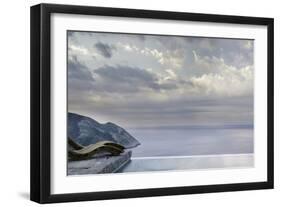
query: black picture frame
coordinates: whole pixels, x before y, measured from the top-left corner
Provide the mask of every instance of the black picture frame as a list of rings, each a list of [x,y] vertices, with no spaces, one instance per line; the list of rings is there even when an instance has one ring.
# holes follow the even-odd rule
[[[274,185],[274,149],[273,145],[274,127],[274,81],[273,60],[274,29],[274,20],[270,18],[203,14],[161,11],[143,10],[111,8],[50,4],[40,4],[31,7],[31,34],[30,38],[31,46],[31,136],[31,144],[30,159],[31,163],[30,184],[30,199],[35,202],[42,203],[81,201],[111,199],[157,196],[203,193],[265,189],[272,189]],[[51,104],[51,87],[50,82],[51,78],[50,63],[50,35],[51,29],[50,17],[52,13],[59,13],[123,17],[189,21],[200,22],[241,24],[254,25],[262,25],[267,26],[267,41],[268,45],[267,50],[267,72],[268,76],[267,89],[268,96],[267,99],[268,106],[267,128],[267,181],[263,182],[256,182],[229,184],[194,186],[129,190],[77,193],[69,194],[50,194],[51,184],[51,172],[50,152],[51,146],[50,140],[51,118],[50,110]]]

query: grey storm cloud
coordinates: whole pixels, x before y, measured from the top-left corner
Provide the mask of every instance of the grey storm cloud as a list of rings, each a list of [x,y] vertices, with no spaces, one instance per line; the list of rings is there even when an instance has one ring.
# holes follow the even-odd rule
[[[139,34],[137,37],[140,39],[138,40],[145,41],[146,36],[142,34]]]
[[[67,33],[68,37],[72,37],[74,33],[75,32],[69,31]]]
[[[91,72],[90,72],[88,67],[78,61],[77,57],[74,57],[68,61],[68,86],[74,89],[79,90],[89,89],[93,86],[93,82],[95,81]]]
[[[116,50],[115,46],[110,45],[105,43],[99,42],[94,45],[97,50],[98,50],[100,54],[106,58],[111,58],[113,54],[113,50]]]
[[[141,69],[137,67],[132,67],[123,65],[111,66],[105,65],[105,66],[98,68],[98,69],[94,71],[101,76],[111,80],[122,81],[126,81],[134,83],[137,82],[149,83],[154,82],[157,78],[151,73],[145,70]]]
[[[124,65],[120,65],[114,66],[105,65],[105,66],[99,68],[95,70],[95,74],[99,75],[105,82],[107,81],[112,91],[112,89],[120,91],[119,90],[121,86],[123,91],[124,89],[124,92],[132,91],[132,92],[140,90],[142,88],[149,88],[155,90],[165,89],[166,90],[177,88],[176,84],[172,83],[166,83],[162,84],[158,83],[159,81],[156,75],[151,72],[147,71],[147,70],[136,67],[132,67]],[[114,83],[113,89],[112,87],[113,83]]]

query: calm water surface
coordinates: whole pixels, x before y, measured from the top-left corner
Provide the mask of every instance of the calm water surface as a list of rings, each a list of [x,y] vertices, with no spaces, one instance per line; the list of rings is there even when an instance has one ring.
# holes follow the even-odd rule
[[[147,171],[170,170],[199,169],[235,167],[248,167],[253,166],[254,161],[253,156],[254,149],[253,128],[251,127],[240,127],[230,128],[219,127],[215,128],[206,128],[200,129],[196,128],[176,129],[129,129],[128,132],[132,134],[141,144],[141,145],[133,149],[132,161],[120,171],[123,172],[134,172]]]

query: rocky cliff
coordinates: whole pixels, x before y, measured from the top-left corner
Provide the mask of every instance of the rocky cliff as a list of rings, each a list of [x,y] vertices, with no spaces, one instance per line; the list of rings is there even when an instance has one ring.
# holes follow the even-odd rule
[[[121,127],[115,124],[110,122],[102,124],[91,118],[77,114],[73,113],[68,113],[68,136],[78,143],[85,146],[90,144],[94,144],[100,141],[112,141],[122,145],[126,148],[132,148],[138,146],[140,143],[131,135],[127,131]]]

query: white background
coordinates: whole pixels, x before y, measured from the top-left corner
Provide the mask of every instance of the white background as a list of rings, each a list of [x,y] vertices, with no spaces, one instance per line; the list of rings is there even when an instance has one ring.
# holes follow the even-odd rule
[[[280,72],[278,69],[281,65],[281,60],[276,58],[281,56],[281,47],[280,43],[281,31],[281,19],[280,6],[277,1],[270,0],[264,1],[253,1],[237,0],[233,1],[217,0],[207,1],[209,0],[183,1],[176,0],[170,1],[159,1],[143,0],[135,1],[125,0],[121,1],[119,0],[96,1],[92,0],[46,1],[6,1],[1,2],[1,20],[0,47],[1,57],[0,96],[1,144],[0,155],[1,159],[0,184],[1,197],[0,202],[0,206],[35,206],[36,204],[28,200],[29,192],[29,94],[29,7],[37,3],[46,2],[90,5],[101,6],[123,7],[145,9],[169,10],[190,12],[213,13],[252,16],[275,17],[275,120],[275,161],[275,190],[265,190],[242,192],[220,193],[189,195],[166,197],[143,198],[108,201],[98,201],[92,202],[56,204],[52,206],[124,206],[144,206],[148,205],[175,206],[225,206],[229,207],[234,206],[279,206],[281,202],[280,174],[281,166],[279,158],[281,154],[279,137],[281,132],[278,123],[280,123],[280,112],[281,98],[279,92],[281,88]],[[13,146],[13,151],[8,150],[7,146]]]

